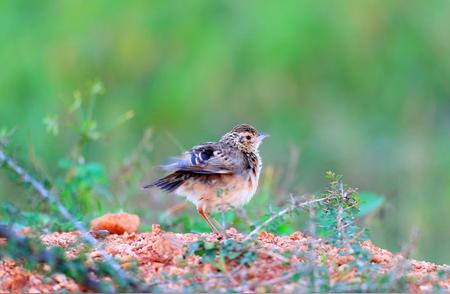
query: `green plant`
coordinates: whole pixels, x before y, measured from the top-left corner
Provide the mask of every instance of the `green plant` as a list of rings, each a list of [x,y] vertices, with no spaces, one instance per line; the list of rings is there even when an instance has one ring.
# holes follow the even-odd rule
[[[62,203],[73,213],[79,216],[84,216],[88,215],[93,211],[101,211],[104,203],[111,199],[111,195],[108,188],[110,182],[102,164],[88,160],[86,155],[89,145],[97,141],[102,137],[102,133],[99,129],[98,123],[94,118],[94,110],[96,101],[100,95],[104,94],[105,90],[102,82],[94,82],[87,93],[85,94],[78,90],[74,92],[74,98],[73,102],[63,114],[57,115],[52,115],[45,117],[43,121],[46,128],[49,133],[55,136],[59,136],[61,131],[62,133],[70,132],[71,127],[77,132],[78,139],[67,157],[58,161],[58,168],[63,172],[56,176],[53,182],[56,189],[58,189]],[[65,120],[58,120],[62,115]]]
[[[244,241],[237,241],[232,239],[214,242],[208,242],[202,239],[196,242],[190,243],[185,256],[196,255],[202,258],[201,259],[202,263],[210,263],[222,272],[226,271],[226,263],[235,263],[239,265],[249,265],[256,260],[255,242],[250,240]]]
[[[73,102],[57,114],[50,114],[43,119],[43,123],[48,133],[62,141],[69,137],[75,137],[74,145],[69,145],[64,158],[52,160],[58,164],[51,169],[57,171],[53,173],[45,172],[32,155],[30,164],[36,176],[45,188],[55,191],[63,205],[78,219],[86,221],[96,215],[104,213],[105,209],[115,207],[110,203],[114,196],[110,176],[103,163],[97,161],[89,156],[90,147],[104,138],[107,132],[133,118],[135,112],[127,111],[108,124],[99,124],[94,117],[95,104],[99,97],[106,93],[103,84],[98,81],[93,83],[86,91],[75,91],[73,95]],[[19,217],[14,220],[25,226],[32,226],[43,229],[54,230],[69,230],[74,228],[71,224],[58,217],[54,210],[55,208],[42,201],[33,200],[30,211],[21,212]],[[0,147],[12,154],[13,147],[10,143],[15,130],[3,128],[0,131]],[[146,149],[148,142],[140,142],[138,148],[128,160],[128,164],[135,164],[142,155],[141,149]],[[10,219],[9,214],[5,213],[3,221]],[[34,154],[32,144],[30,144],[30,154]],[[148,131],[144,139],[149,140]],[[121,175],[114,175],[115,179]]]
[[[360,240],[367,235],[365,235],[365,229],[360,228],[356,223],[356,219],[359,212],[359,196],[354,188],[346,187],[342,181],[342,176],[338,175],[330,171],[325,175],[329,181],[329,188],[324,192],[323,197],[326,197],[326,200],[317,204],[315,209],[318,213],[316,220],[319,229],[318,234],[321,236],[329,238],[333,243],[337,245],[348,240]]]

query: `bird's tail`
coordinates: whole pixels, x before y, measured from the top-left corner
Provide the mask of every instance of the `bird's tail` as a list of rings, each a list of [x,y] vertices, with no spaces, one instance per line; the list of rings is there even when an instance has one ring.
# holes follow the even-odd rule
[[[168,175],[162,178],[156,180],[151,183],[144,186],[142,187],[145,189],[153,187],[157,187],[161,189],[169,192],[173,192],[174,191],[185,182],[186,178],[186,174],[178,171]]]

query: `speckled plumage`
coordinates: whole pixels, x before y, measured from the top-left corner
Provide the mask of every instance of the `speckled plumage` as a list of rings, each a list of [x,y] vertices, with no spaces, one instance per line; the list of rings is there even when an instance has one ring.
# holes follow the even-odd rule
[[[167,165],[163,166],[170,174],[151,183],[143,188],[157,187],[163,190],[184,196],[190,201],[195,204],[199,213],[216,233],[217,231],[209,220],[209,212],[217,210],[227,210],[242,206],[252,198],[257,188],[262,162],[258,150],[259,145],[267,135],[257,132],[255,128],[246,124],[242,124],[235,127],[217,142],[208,142],[194,147],[179,158]],[[221,230],[220,225],[213,219],[216,226]]]

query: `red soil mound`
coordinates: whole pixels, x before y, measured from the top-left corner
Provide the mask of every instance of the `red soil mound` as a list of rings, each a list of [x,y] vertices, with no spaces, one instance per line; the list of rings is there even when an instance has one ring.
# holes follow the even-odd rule
[[[324,241],[311,238],[299,232],[283,237],[263,232],[259,235],[256,250],[257,259],[249,267],[231,262],[226,264],[225,269],[221,271],[209,263],[202,264],[200,257],[193,255],[185,258],[184,254],[189,243],[197,241],[202,238],[210,242],[218,241],[214,234],[196,234],[192,233],[182,234],[161,231],[158,225],[154,225],[151,233],[125,233],[121,235],[109,235],[99,241],[104,245],[106,251],[120,261],[122,267],[126,269],[137,263],[139,273],[149,283],[161,280],[166,291],[177,291],[194,282],[201,285],[203,290],[212,290],[220,288],[233,288],[239,291],[261,292],[266,291],[284,292],[297,291],[301,288],[300,281],[292,281],[292,274],[299,265],[309,263],[303,258],[293,255],[285,255],[284,252],[308,251],[314,243],[314,256],[309,262],[326,264],[330,275],[329,280],[331,284],[343,281],[358,282],[362,279],[355,268],[349,268],[349,263],[353,260],[352,256],[339,255],[339,250]],[[393,272],[402,265],[409,264],[408,271],[401,274],[406,276],[409,290],[415,292],[428,292],[433,290],[432,285],[436,284],[446,291],[450,290],[449,266],[440,266],[427,262],[411,260],[377,247],[367,240],[361,246],[371,253],[371,262],[378,264],[380,273]],[[43,273],[29,272],[11,260],[1,260],[0,265],[0,291],[29,292],[82,291],[72,280],[61,274],[46,275],[44,266]],[[68,257],[76,256],[80,246],[68,246],[77,242],[80,236],[78,232],[66,232],[40,236],[46,246],[60,246],[65,248]],[[227,232],[230,239],[243,240],[245,236],[230,228]],[[93,259],[100,258],[98,252],[93,251],[88,255]],[[167,279],[166,276],[177,276],[177,280]],[[445,276],[438,277],[438,271],[443,271]],[[394,279],[400,278],[394,275]]]

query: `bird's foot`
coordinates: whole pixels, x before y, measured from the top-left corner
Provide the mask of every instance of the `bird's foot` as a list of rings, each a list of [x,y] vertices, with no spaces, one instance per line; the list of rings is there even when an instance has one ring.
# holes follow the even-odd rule
[[[225,240],[229,239],[229,235],[227,234],[225,230],[222,230],[218,231],[214,231],[213,233],[217,238],[219,240]]]

